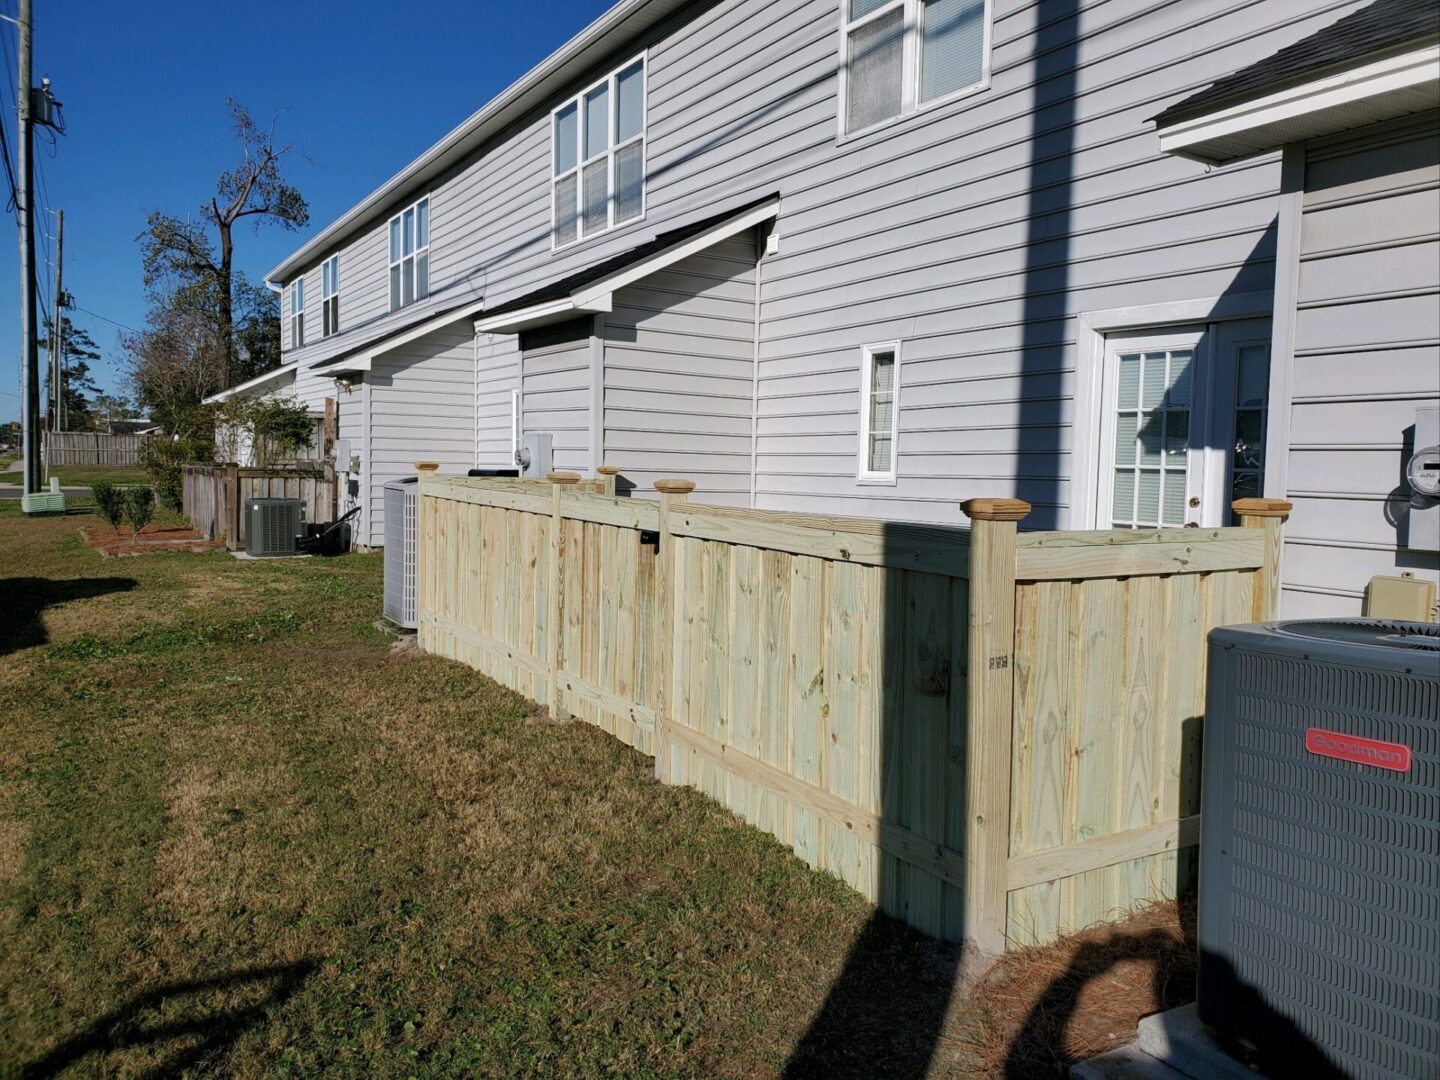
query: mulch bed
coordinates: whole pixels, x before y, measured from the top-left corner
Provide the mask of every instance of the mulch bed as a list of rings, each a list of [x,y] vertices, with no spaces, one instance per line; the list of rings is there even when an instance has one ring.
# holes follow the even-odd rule
[[[1194,902],[1155,904],[1120,923],[1094,927],[1046,945],[1016,951],[999,960],[977,985],[969,1004],[975,1009],[980,1043],[972,1048],[984,1074],[1008,1079],[1065,1077],[1071,1065],[1134,1040],[1139,1019],[1195,999],[1196,950]]]
[[[99,551],[105,557],[141,555],[181,551],[201,553],[224,548],[224,540],[207,540],[196,530],[184,525],[146,525],[137,536],[133,536],[128,526],[122,526],[118,532],[103,524],[81,527],[80,534],[86,545]]]

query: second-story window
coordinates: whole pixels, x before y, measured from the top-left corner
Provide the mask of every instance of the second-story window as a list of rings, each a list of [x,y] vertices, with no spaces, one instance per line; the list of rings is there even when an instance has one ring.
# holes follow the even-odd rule
[[[645,61],[643,56],[618,69],[552,112],[552,226],[554,247],[560,247],[644,215],[645,113]]]
[[[427,197],[421,199],[389,221],[389,282],[390,310],[394,311],[428,296],[428,275],[429,207]]]
[[[290,287],[289,308],[291,347],[297,349],[304,346],[304,280],[302,276],[293,281]]]
[[[339,332],[339,288],[338,255],[333,255],[322,263],[322,337],[328,337]]]
[[[858,131],[985,85],[988,79],[989,0],[841,0],[844,28],[842,96],[843,124],[846,133]]]

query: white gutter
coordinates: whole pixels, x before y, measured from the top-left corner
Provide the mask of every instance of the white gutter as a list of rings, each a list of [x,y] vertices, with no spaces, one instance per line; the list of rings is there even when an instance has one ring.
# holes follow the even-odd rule
[[[218,392],[201,400],[203,404],[219,404],[247,391],[260,388],[272,382],[277,382],[288,376],[293,377],[297,370],[297,362],[291,361],[251,379]]]
[[[621,0],[501,93],[270,271],[265,280],[281,282],[338,243],[407,192],[450,168],[524,113],[537,106],[585,73],[592,51],[596,60],[684,5],[684,0]],[[639,18],[639,25],[626,26]]]
[[[1368,118],[1373,121],[1440,105],[1440,93],[1434,92],[1440,85],[1440,46],[1432,46],[1375,62],[1165,126],[1158,131],[1161,152],[1215,165],[1238,158],[1227,150],[1227,141],[1243,136],[1269,144],[1237,156],[1259,153],[1297,139],[1287,125],[1332,110],[1343,110],[1364,103],[1373,103],[1383,111],[1388,98],[1391,110]],[[1341,113],[1337,113],[1338,130],[1354,124]],[[1306,132],[1303,137],[1313,137],[1324,132]]]

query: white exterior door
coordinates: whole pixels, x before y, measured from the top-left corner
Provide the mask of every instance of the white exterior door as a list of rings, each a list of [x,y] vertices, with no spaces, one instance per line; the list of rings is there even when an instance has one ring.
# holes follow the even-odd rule
[[[1263,474],[1263,437],[1268,380],[1270,327],[1268,319],[1123,332],[1107,335],[1102,383],[1101,452],[1095,521],[1103,528],[1213,527],[1230,523],[1229,503],[1235,498],[1260,494]]]

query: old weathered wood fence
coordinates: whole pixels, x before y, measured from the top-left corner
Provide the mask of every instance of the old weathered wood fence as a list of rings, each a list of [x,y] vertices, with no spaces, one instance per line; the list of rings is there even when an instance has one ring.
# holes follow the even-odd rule
[[[333,467],[326,462],[312,465],[281,465],[258,468],[242,467],[232,464],[183,466],[182,511],[194,527],[208,539],[223,537],[229,550],[242,549],[245,543],[243,503],[246,499],[261,497],[298,498],[304,500],[306,521],[319,522],[333,520],[336,502],[336,483]]]
[[[711,507],[689,503],[687,482],[658,481],[659,502],[613,497],[613,475],[591,482],[561,474],[551,483],[428,476],[421,481],[419,598],[421,647],[465,662],[552,709],[596,724],[655,759],[659,779],[695,786],[926,933],[996,951],[1111,917],[1141,901],[1174,894],[1195,840],[1206,634],[1213,626],[1264,618],[1274,605],[1274,562],[1284,505],[1249,501],[1245,527],[1197,530],[1016,533],[1028,505],[1013,500],[972,500],[970,530]]]
[[[44,436],[44,453],[48,467],[71,466],[139,466],[141,446],[149,436],[80,432],[47,432]]]

